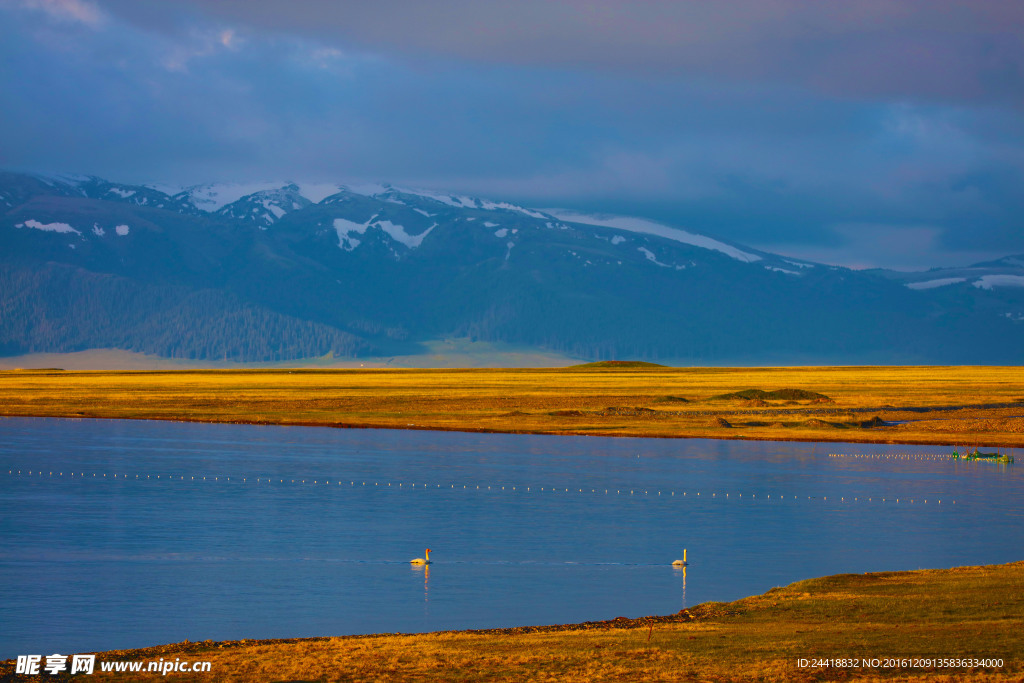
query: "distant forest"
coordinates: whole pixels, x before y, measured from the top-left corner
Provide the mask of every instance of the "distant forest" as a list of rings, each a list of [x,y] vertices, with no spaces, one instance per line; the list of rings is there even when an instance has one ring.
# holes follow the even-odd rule
[[[68,352],[94,348],[118,348],[172,358],[195,359],[226,359],[249,362],[331,355],[349,357],[373,350],[369,343],[357,336],[329,326],[284,315],[241,301],[228,292],[213,290],[192,290],[183,286],[149,285],[117,276],[93,273],[73,267],[53,264],[31,269],[0,263],[0,289],[7,294],[0,299],[0,355],[39,352]]]

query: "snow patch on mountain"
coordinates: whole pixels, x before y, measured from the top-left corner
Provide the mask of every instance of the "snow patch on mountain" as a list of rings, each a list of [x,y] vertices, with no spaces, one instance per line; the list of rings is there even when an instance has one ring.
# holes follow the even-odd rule
[[[345,219],[337,218],[333,222],[333,226],[339,238],[339,247],[347,251],[351,251],[358,247],[361,241],[353,235],[362,235],[369,226],[370,223],[360,224]]]
[[[80,231],[65,223],[56,222],[52,223],[42,223],[33,219],[15,225],[16,229],[25,227],[42,231],[60,233],[72,233],[81,235]]]
[[[961,277],[952,277],[948,278],[943,278],[924,281],[907,283],[906,286],[911,289],[918,290],[927,290],[959,283],[965,282],[967,278]]]
[[[545,219],[549,217],[545,214],[505,202],[493,202],[485,200],[478,200],[481,208],[487,210],[492,210],[515,211],[536,219]]]
[[[644,247],[638,247],[638,251],[639,251],[644,255],[647,260],[659,266],[668,268],[672,267],[667,264],[661,262],[657,259],[655,254],[648,249]]]
[[[451,195],[420,190],[414,190],[406,188],[396,189],[400,192],[428,198],[456,208],[466,208],[475,209],[479,208],[476,201],[472,198],[467,196]]]
[[[366,183],[345,186],[347,190],[356,194],[387,200],[389,195],[401,194],[425,198],[455,208],[468,208],[475,209],[479,208],[475,200],[469,197],[403,187],[398,187],[386,184]]]
[[[574,211],[545,209],[545,211],[561,220],[573,223],[615,228],[632,232],[655,235],[702,248],[717,251],[737,260],[749,263],[761,260],[761,256],[749,253],[709,237],[674,228],[645,219],[632,217],[582,214]]]
[[[393,239],[401,243],[411,250],[420,246],[424,238],[429,234],[437,227],[437,223],[432,224],[427,230],[417,235],[412,235],[406,232],[403,226],[394,224],[389,221],[382,221],[374,225],[379,227]]]
[[[1024,287],[1024,276],[999,274],[984,275],[972,284],[976,288],[992,290],[995,287]]]
[[[401,193],[426,198],[456,208],[464,208],[475,209],[479,208],[476,201],[472,197],[458,195],[446,194],[424,190],[420,190],[402,187],[404,188],[392,188],[396,191]]]
[[[765,269],[771,271],[775,272],[779,272],[791,275],[800,276],[801,273],[794,271],[778,267],[772,266],[765,266]]]
[[[201,210],[210,213],[215,212],[248,196],[263,192],[282,189],[287,183],[264,182],[260,183],[249,183],[239,184],[231,183],[198,185],[185,188],[177,195],[183,195],[192,205]]]
[[[118,236],[127,236],[130,231],[130,226],[122,224],[115,227],[115,231]]]
[[[356,235],[363,236],[370,227],[380,229],[392,239],[411,249],[419,247],[425,237],[439,225],[435,223],[422,233],[415,235],[409,234],[403,226],[395,224],[390,221],[377,221],[376,215],[363,224],[339,218],[334,219],[333,226],[339,238],[339,246],[347,251],[353,251],[362,242]]]
[[[285,210],[268,199],[264,199],[261,203],[266,210],[270,212],[274,215],[275,219],[279,219],[286,214]]]
[[[368,183],[370,184],[353,184],[345,186],[346,190],[353,193],[389,201],[388,195],[400,194],[423,198],[455,208],[464,209],[474,209],[490,211],[508,211],[517,212],[535,219],[546,219],[551,217],[543,213],[506,202],[497,202],[479,199],[463,195],[420,189],[382,184]]]

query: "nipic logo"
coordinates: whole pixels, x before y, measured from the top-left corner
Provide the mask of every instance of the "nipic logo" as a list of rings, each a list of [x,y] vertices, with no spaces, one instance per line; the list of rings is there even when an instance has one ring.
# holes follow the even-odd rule
[[[72,674],[80,673],[93,674],[96,654],[82,654],[72,655],[70,665],[68,661],[69,656],[56,653],[44,657],[40,655],[18,655],[16,662],[15,674],[38,675],[43,671],[51,675],[66,671]]]

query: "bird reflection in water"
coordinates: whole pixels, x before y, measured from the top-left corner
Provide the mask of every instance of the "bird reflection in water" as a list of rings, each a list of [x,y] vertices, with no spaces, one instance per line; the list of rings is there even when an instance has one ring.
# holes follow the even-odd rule
[[[430,564],[425,564],[415,565],[415,564],[410,567],[415,572],[423,572],[423,583],[424,599],[425,607],[429,602],[429,588]]]
[[[673,574],[677,576],[681,576],[682,582],[682,609],[686,609],[687,605],[686,600],[686,590],[687,568],[684,564],[683,566],[676,565],[673,568]]]

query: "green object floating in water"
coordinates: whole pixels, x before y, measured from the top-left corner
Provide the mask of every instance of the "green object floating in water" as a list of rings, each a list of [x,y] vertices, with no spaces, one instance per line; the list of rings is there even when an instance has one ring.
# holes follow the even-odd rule
[[[971,461],[978,460],[990,462],[1011,464],[1014,463],[1014,457],[1009,455],[996,453],[983,453],[977,448],[972,452],[961,454],[954,448],[953,459],[963,459]]]

